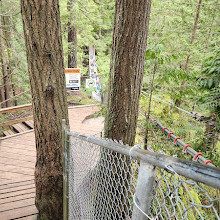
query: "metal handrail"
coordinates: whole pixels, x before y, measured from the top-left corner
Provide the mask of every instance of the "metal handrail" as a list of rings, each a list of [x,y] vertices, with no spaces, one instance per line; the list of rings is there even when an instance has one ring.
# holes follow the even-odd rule
[[[137,147],[131,147],[127,145],[123,145],[118,143],[109,141],[105,139],[97,138],[90,136],[86,136],[78,133],[72,132],[67,132],[67,134],[73,137],[76,137],[80,139],[100,146],[117,152],[134,158],[150,164],[151,165],[159,167],[166,170],[169,170],[168,167],[172,167],[177,173],[183,176],[191,179],[197,182],[200,182],[213,187],[220,189],[220,169],[215,167],[201,164],[195,162],[177,158],[154,152],[151,152],[147,150],[141,149]]]

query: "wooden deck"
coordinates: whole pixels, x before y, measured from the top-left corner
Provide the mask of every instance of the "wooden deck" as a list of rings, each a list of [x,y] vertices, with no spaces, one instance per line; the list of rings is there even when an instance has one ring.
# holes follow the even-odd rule
[[[0,220],[16,219],[29,220],[35,220],[38,212],[35,206],[35,195],[34,172],[36,157],[35,147],[34,132],[25,133],[10,137],[0,140]],[[91,119],[84,121],[85,117],[96,112],[99,108],[96,106],[84,106],[80,107],[73,107],[69,109],[70,130],[89,135],[94,134],[103,128],[102,118],[96,119]]]

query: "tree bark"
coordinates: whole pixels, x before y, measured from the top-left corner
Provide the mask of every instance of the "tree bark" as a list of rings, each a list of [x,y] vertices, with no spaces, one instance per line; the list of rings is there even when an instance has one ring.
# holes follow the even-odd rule
[[[4,94],[3,87],[0,87],[0,102],[4,102],[2,103],[1,104],[1,108],[5,108],[6,106],[6,105],[4,101],[5,101]]]
[[[69,21],[68,24],[68,68],[77,68],[77,31],[75,27],[71,24],[71,21]],[[68,7],[67,7],[70,12],[72,8],[72,6],[75,2],[75,0],[69,0],[68,3]],[[76,15],[74,13],[73,16],[73,20],[75,21],[76,17],[75,19]]]
[[[46,1],[34,0],[21,0],[21,9],[27,54],[28,68],[30,79],[33,103],[34,123],[36,142],[37,160],[35,170],[36,200],[36,205],[39,211],[38,219],[55,219],[59,220],[63,219],[63,174],[62,143],[62,119],[68,120],[68,116],[66,98],[65,80],[64,69],[62,43],[59,4],[58,0],[50,0]]]
[[[146,48],[151,4],[151,0],[141,0],[137,2],[133,0],[116,0],[113,37],[111,60],[109,81],[107,114],[105,120],[105,137],[123,141],[126,144],[133,145],[135,140],[139,103],[139,100],[142,84]]]
[[[148,127],[151,111],[152,98],[154,87],[154,82],[156,73],[158,66],[157,62],[157,58],[155,57],[154,67],[153,71],[151,84],[149,101],[148,108],[148,114],[146,116],[147,127],[146,130],[144,142],[144,149],[147,150],[148,138],[148,133],[149,129]]]
[[[136,128],[138,115],[139,99],[142,85],[148,30],[151,4],[151,0],[139,0],[138,2],[134,0],[116,0],[115,7],[115,11],[113,37],[111,59],[109,80],[108,89],[108,98],[107,111],[105,119],[104,132],[104,137],[116,140],[122,140],[124,144],[127,144],[133,146],[135,142]],[[132,195],[126,191],[130,184],[130,173],[131,165],[129,157],[117,156],[116,153],[107,151],[103,149],[101,157],[100,164],[103,163],[101,167],[105,167],[104,183],[100,182],[100,185],[99,189],[103,188],[101,185],[106,185],[106,189],[102,192],[98,192],[97,198],[101,200],[103,198],[107,198],[103,212],[107,215],[109,219],[130,219],[131,215],[130,210],[131,205],[129,199]],[[120,197],[120,202],[116,199]],[[96,213],[100,212],[96,209]],[[102,176],[103,172],[99,175]],[[112,182],[112,184],[107,184]]]
[[[0,55],[2,67],[3,82],[4,88],[2,91],[4,99],[4,100],[1,101],[8,100],[8,101],[5,102],[5,107],[10,107],[11,105],[11,101],[9,100],[7,99],[10,99],[9,81],[7,66],[7,60],[5,52],[5,46],[3,38],[3,31],[1,27],[0,28]],[[0,27],[2,22],[0,17]]]

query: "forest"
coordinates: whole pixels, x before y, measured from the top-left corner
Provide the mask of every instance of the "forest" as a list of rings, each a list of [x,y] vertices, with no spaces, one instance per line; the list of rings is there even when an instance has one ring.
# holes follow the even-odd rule
[[[105,116],[104,137],[120,140],[129,145],[140,144],[146,149],[185,159],[192,160],[192,155],[184,153],[182,149],[167,140],[165,129],[172,131],[167,135],[174,134],[197,152],[199,152],[216,167],[220,167],[220,144],[219,140],[220,116],[220,3],[216,0],[166,0],[162,1],[152,0],[151,5],[146,5],[146,17],[144,9],[141,15],[135,6],[133,11],[129,11],[133,5],[128,4],[122,18],[121,1],[103,0],[60,0],[55,11],[42,13],[39,21],[32,15],[26,0],[0,0],[0,59],[1,63],[0,80],[0,109],[9,108],[33,103],[36,143],[37,149],[43,141],[42,136],[44,131],[39,122],[49,126],[47,132],[54,127],[61,128],[61,121],[57,122],[50,110],[54,105],[57,117],[63,117],[68,121],[67,105],[97,104],[100,110],[93,115],[93,117]],[[89,54],[92,47],[94,51],[99,79],[102,83],[101,92],[105,101],[99,102],[92,97],[92,91],[86,88],[86,78],[90,78],[90,65]],[[81,86],[79,91],[66,91],[65,85],[61,83],[58,91],[54,90],[53,84],[64,80],[64,75],[59,78],[59,71],[65,68],[81,68]],[[4,137],[4,132],[8,130],[10,126],[5,126],[7,121],[18,120],[23,117],[31,116],[31,109],[22,111],[20,116],[15,113],[0,115],[0,137]],[[41,52],[37,47],[47,39],[51,39],[45,45],[45,51]],[[57,141],[61,142],[62,136],[54,132],[49,140],[56,136],[55,147]],[[136,20],[132,21],[129,12],[137,15]],[[60,25],[54,17],[59,16],[56,10],[60,11]],[[161,123],[164,127],[160,130],[154,121]],[[42,175],[39,171],[35,171],[38,181]],[[135,27],[126,27],[126,20],[128,24],[134,22]],[[51,28],[51,33],[43,33],[46,28]],[[121,86],[130,96],[120,92]],[[51,75],[49,64],[56,74]],[[31,31],[30,17],[34,24]],[[120,96],[130,101],[125,103]],[[117,109],[123,109],[117,114],[118,122],[116,116]],[[54,96],[61,102],[56,104]],[[56,61],[53,60],[54,54],[58,57]],[[37,79],[40,84],[32,83]],[[45,22],[47,18],[51,19],[49,23]],[[38,71],[43,74],[38,78]],[[46,99],[48,104],[42,104]],[[38,101],[39,97],[46,98]],[[58,38],[59,33],[63,39]]]

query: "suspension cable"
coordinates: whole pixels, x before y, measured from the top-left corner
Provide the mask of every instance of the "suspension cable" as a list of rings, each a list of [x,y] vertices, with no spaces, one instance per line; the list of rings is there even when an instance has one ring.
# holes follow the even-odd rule
[[[173,142],[173,144],[182,148],[183,149],[183,153],[187,153],[192,156],[194,161],[197,161],[203,164],[207,164],[211,166],[214,166],[211,160],[208,160],[203,157],[202,153],[195,151],[190,144],[187,144],[181,140],[181,138],[174,135],[174,133],[169,131],[167,127],[163,126],[158,120],[152,119],[151,117],[149,118],[151,123],[156,126],[156,128],[160,129],[161,130],[163,135],[166,135],[171,142]],[[141,114],[143,115],[147,118],[146,113],[145,115],[142,111]]]
[[[220,131],[220,127],[218,126],[216,121],[212,120],[207,120],[207,117],[203,116],[204,115],[199,115],[199,114],[192,111],[190,112],[183,109],[161,99],[157,97],[152,95],[153,98],[166,104],[175,108],[176,108],[181,111],[191,116],[198,121],[201,121],[211,126],[213,126],[218,130],[216,131]],[[147,92],[143,91],[142,91],[142,95],[146,98],[148,98],[146,97],[150,95]]]

